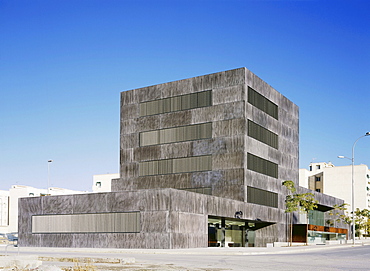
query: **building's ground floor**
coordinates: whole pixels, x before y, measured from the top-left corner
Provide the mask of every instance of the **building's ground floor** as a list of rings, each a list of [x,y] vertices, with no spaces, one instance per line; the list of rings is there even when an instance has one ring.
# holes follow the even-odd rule
[[[268,243],[279,242],[286,242],[288,237],[287,216],[283,208],[275,208],[228,199],[186,191],[173,189],[152,189],[144,190],[87,194],[24,198],[19,201],[19,246],[48,247],[93,247],[116,248],[141,248],[145,249],[158,248],[169,249],[176,248],[217,247],[235,247],[264,246]]]
[[[307,224],[297,224],[293,226],[293,242],[306,242],[306,237],[308,243],[315,244],[324,244],[328,241],[341,240],[348,240],[348,229],[338,228],[323,226]]]

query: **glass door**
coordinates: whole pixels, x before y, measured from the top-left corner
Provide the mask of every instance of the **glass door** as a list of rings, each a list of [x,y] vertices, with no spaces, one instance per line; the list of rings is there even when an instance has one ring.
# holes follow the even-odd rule
[[[240,220],[234,219],[236,220],[221,218],[212,218],[214,217],[208,219],[208,247],[239,247],[254,246],[254,230],[250,229],[253,228],[248,224],[254,224]]]

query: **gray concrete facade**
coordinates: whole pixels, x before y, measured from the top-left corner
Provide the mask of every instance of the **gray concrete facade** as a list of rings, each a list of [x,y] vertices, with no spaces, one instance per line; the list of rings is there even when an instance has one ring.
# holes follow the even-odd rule
[[[285,207],[286,188],[281,185],[283,180],[293,180],[298,187],[299,123],[299,110],[297,106],[247,69],[242,68],[223,72],[121,92],[120,171],[120,178],[112,181],[112,192],[82,195],[61,196],[21,199],[20,204],[20,245],[27,246],[154,248],[191,248],[208,246],[208,217],[235,219],[235,213],[241,211],[240,221],[256,223],[255,246],[263,246],[271,242],[282,242],[287,240],[287,231]],[[107,214],[118,212],[140,212],[140,222],[136,232],[75,232],[71,231],[34,233],[32,216],[53,215]],[[343,202],[337,199],[320,195],[320,203],[329,206]]]
[[[293,180],[298,186],[298,175],[299,111],[297,106],[251,72],[245,68],[227,71],[128,91],[121,92],[121,179],[114,180],[112,190],[117,191],[166,187],[179,188],[212,187],[212,195],[243,201],[246,201],[246,185],[282,194],[281,182],[276,179],[247,169],[246,155],[248,152],[277,164],[279,173],[278,180]],[[139,163],[143,161],[195,156],[212,155],[212,171],[152,176],[138,176]],[[141,147],[138,138],[140,132],[179,126],[198,124],[212,122],[212,138],[208,139]],[[212,90],[212,106],[140,117],[140,103],[197,92]],[[278,135],[279,141],[278,149],[269,146],[247,135],[247,123],[248,119],[262,126]],[[278,106],[278,120],[248,103],[248,86],[252,88]],[[279,205],[283,205],[283,198],[279,197]]]

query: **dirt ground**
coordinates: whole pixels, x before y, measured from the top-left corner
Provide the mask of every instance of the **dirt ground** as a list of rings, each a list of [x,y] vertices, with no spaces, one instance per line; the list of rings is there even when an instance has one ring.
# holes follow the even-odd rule
[[[119,259],[115,258],[69,258],[47,257],[38,257],[38,260],[42,262],[41,266],[28,268],[27,264],[24,260],[22,264],[11,264],[0,269],[6,271],[10,270],[15,271],[62,271],[60,270],[69,271],[116,271],[120,270],[135,271],[203,271],[225,271],[228,269],[216,268],[188,268],[171,264],[157,264],[136,262],[134,258]]]

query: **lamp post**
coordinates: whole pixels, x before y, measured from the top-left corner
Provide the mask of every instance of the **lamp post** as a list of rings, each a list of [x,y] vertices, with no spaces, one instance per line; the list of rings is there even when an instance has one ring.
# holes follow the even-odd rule
[[[351,160],[352,166],[352,196],[351,200],[352,210],[352,240],[353,246],[355,243],[355,218],[354,213],[355,209],[354,204],[355,206],[354,200],[355,196],[354,189],[354,152],[356,144],[358,141],[360,139],[367,136],[370,136],[370,132],[367,132],[366,134],[358,138],[354,143],[352,147],[352,158],[350,158],[343,156],[338,156],[338,158],[345,158]]]
[[[49,164],[53,162],[53,160],[48,160],[48,181],[47,190],[47,194],[49,194],[50,180],[50,173]]]

